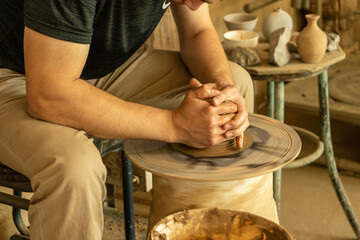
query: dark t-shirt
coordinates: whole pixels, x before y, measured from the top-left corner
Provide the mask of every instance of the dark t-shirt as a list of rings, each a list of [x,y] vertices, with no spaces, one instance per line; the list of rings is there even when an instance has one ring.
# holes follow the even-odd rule
[[[6,67],[24,73],[23,38],[24,25],[38,32],[54,38],[79,43],[90,44],[89,54],[81,76],[84,79],[99,78],[113,71],[123,63],[143,44],[153,31],[164,13],[168,4],[163,0],[24,0],[0,0],[0,67]]]

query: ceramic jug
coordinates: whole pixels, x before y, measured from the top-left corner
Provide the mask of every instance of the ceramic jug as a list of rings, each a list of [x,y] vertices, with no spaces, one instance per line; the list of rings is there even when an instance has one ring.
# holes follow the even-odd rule
[[[324,56],[326,52],[327,44],[327,39],[326,35],[319,27],[317,23],[320,15],[314,14],[307,14],[306,16],[307,24],[303,30],[300,33],[297,38],[297,49],[302,61],[308,63],[315,63],[321,61]]]
[[[272,12],[266,16],[263,22],[262,27],[262,31],[264,36],[268,41],[270,38],[270,34],[274,31],[281,28],[285,27],[287,31],[292,31],[293,23],[291,16],[285,11],[278,7],[275,7]]]

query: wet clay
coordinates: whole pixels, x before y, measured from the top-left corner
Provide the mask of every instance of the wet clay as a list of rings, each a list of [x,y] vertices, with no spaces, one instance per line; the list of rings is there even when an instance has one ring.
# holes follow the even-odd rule
[[[148,240],[170,240],[174,239],[179,240],[233,240],[237,239],[246,240],[289,240],[293,239],[288,232],[279,225],[272,222],[266,219],[250,213],[213,208],[214,209],[199,209],[182,211],[171,215],[163,219],[156,225],[148,236]]]
[[[234,155],[239,153],[249,148],[253,143],[253,138],[250,132],[245,130],[244,135],[244,144],[242,149],[237,148],[236,144],[236,140],[234,139],[223,142],[214,146],[205,148],[195,148],[182,144],[176,143],[170,144],[173,149],[180,152],[188,155],[195,158],[204,157],[221,157]]]

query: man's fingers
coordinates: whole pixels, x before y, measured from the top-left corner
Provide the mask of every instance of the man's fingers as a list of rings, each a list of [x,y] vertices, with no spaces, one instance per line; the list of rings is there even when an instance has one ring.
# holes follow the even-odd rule
[[[236,145],[238,149],[242,149],[244,146],[244,133],[240,134],[236,139]]]
[[[192,89],[195,89],[201,87],[202,85],[197,79],[193,78],[191,78],[189,84]]]
[[[221,93],[217,90],[212,89],[208,89],[203,86],[197,89],[192,90],[193,94],[194,97],[200,99],[204,100],[207,99],[211,99],[216,96],[220,94]]]
[[[217,111],[219,112],[216,112],[220,115],[234,113],[238,112],[238,109],[237,104],[233,103],[235,102],[230,101],[226,101],[221,104],[221,105],[217,107]]]
[[[196,79],[194,78],[192,78],[189,83],[192,90],[193,96],[200,99],[211,99],[219,95],[220,93],[220,91],[214,88],[216,85],[212,83],[202,84]]]
[[[226,132],[225,132],[224,137],[228,139],[232,139],[239,136],[247,129],[249,125],[249,121],[247,120],[243,122],[242,121],[241,125],[235,128],[230,128],[232,129]],[[227,124],[222,128],[225,130],[227,129],[228,124]],[[236,116],[231,120],[232,122]]]
[[[228,84],[224,85],[221,83],[217,83],[216,88],[220,90],[221,92],[221,94],[214,98],[212,103],[214,106],[218,106],[220,105],[227,100],[232,100],[234,96],[234,90],[235,88],[237,92],[238,91],[235,86],[231,85]],[[222,85],[224,86],[219,86]]]
[[[218,118],[217,126],[218,124],[218,126],[222,126],[228,122],[232,120],[231,119],[235,116],[234,112],[233,114],[220,115]],[[223,128],[221,128],[224,130],[227,130]]]
[[[227,130],[236,129],[243,125],[245,123],[249,124],[248,123],[248,116],[247,112],[238,112],[232,119],[223,126],[224,130]]]
[[[241,104],[241,99],[242,97],[239,91],[234,85],[228,85],[230,84],[226,85],[222,88],[216,88],[220,90],[221,94],[213,98],[212,104],[215,106],[219,106],[220,105],[224,102],[231,100],[233,102],[238,105]],[[238,111],[240,110],[239,108]]]

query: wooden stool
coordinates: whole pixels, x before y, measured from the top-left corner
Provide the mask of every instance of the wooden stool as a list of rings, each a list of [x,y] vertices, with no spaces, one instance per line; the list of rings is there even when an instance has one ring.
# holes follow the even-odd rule
[[[245,67],[254,80],[267,81],[267,115],[281,121],[284,121],[284,82],[294,81],[317,76],[318,78],[319,104],[321,132],[321,141],[317,136],[310,132],[303,129],[295,128],[299,134],[307,137],[317,143],[317,150],[309,156],[296,160],[286,167],[298,167],[306,165],[314,161],[324,153],[329,174],[338,198],[349,221],[357,237],[360,239],[360,227],[350,203],[342,185],[337,168],[333,151],[330,127],[330,122],[328,92],[328,82],[327,69],[332,65],[344,59],[346,55],[340,47],[335,51],[327,53],[321,62],[312,64],[308,63],[304,63],[299,60],[293,59],[286,66],[278,67],[268,64],[268,51],[267,53],[268,43],[260,43],[257,49],[261,59],[262,64],[258,66],[253,66]],[[276,201],[279,212],[280,210],[281,173],[281,172],[281,169],[274,173],[274,198]]]
[[[27,177],[12,169],[6,166],[0,162],[0,186],[2,186],[13,189],[13,195],[6,193],[0,192],[0,203],[1,203],[14,207],[12,212],[14,224],[20,233],[20,235],[16,234],[11,237],[10,240],[23,240],[30,239],[28,227],[24,223],[21,217],[20,209],[28,210],[30,204],[29,200],[21,197],[23,192],[33,192],[30,181]],[[134,214],[133,205],[133,187],[132,166],[130,161],[128,161],[123,152],[123,140],[109,140],[94,138],[94,143],[100,152],[102,157],[111,152],[121,151],[122,180],[124,201],[124,210],[125,226],[126,240],[135,240]]]

